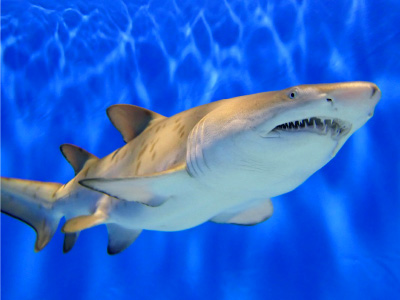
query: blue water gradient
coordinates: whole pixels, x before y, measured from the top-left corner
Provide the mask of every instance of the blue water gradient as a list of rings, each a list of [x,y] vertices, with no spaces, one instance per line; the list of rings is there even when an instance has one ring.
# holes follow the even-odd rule
[[[7,216],[1,215],[1,299],[326,299],[400,299],[400,141],[399,137],[400,89],[400,2],[364,0],[345,1],[278,0],[262,1],[165,0],[3,1],[1,12],[1,175],[6,176],[64,183],[73,177],[73,170],[58,151],[60,143],[74,143],[101,157],[123,145],[122,138],[106,117],[105,109],[112,104],[127,103],[143,106],[168,116],[188,108],[219,99],[283,88],[297,84],[360,80],[374,81],[381,88],[383,97],[373,118],[349,140],[334,160],[295,191],[273,199],[275,213],[270,220],[252,228],[208,223],[186,231],[172,233],[144,232],[131,248],[116,256],[106,255],[107,235],[105,225],[82,232],[74,249],[67,255],[62,254],[63,235],[58,231],[47,247],[37,255],[33,251],[35,232],[24,224]]]

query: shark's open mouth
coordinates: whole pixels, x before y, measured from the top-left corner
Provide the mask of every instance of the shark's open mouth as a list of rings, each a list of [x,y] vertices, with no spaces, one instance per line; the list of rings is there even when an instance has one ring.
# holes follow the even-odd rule
[[[276,126],[272,131],[276,133],[283,132],[291,132],[306,131],[315,133],[323,135],[330,133],[332,138],[338,139],[349,132],[351,128],[351,123],[338,119],[334,119],[319,117],[312,117],[310,118],[294,121],[293,121]]]

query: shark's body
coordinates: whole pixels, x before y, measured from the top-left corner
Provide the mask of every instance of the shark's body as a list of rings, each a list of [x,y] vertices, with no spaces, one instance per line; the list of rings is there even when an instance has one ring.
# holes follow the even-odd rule
[[[193,108],[168,118],[142,108],[129,105],[114,105],[107,110],[110,119],[123,135],[126,145],[103,158],[99,159],[82,149],[72,145],[62,145],[61,151],[74,168],[77,175],[65,185],[6,178],[2,178],[2,211],[31,225],[38,234],[35,248],[38,252],[49,242],[63,216],[68,220],[62,229],[66,233],[64,251],[69,251],[75,243],[79,231],[100,224],[107,224],[109,235],[108,253],[118,253],[130,245],[143,230],[175,231],[190,228],[209,221],[247,225],[257,224],[269,218],[273,211],[270,198],[291,191],[333,158],[345,141],[371,117],[381,94],[376,85],[366,82],[351,82],[337,84],[303,85],[280,91],[269,92],[223,100]]]

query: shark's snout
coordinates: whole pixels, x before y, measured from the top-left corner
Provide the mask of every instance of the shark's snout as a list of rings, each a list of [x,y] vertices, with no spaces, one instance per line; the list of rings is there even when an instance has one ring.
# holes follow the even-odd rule
[[[351,122],[352,119],[357,119],[365,117],[370,117],[373,113],[375,107],[381,97],[381,92],[376,84],[369,82],[350,82],[339,84],[333,89],[334,85],[330,86],[326,86],[327,91],[326,93],[328,97],[333,99],[332,107],[339,111],[337,112],[341,114]]]
[[[371,89],[372,90],[371,97],[372,99],[379,91],[379,95],[381,93],[378,87],[374,84],[372,84]]]
[[[327,94],[332,96],[339,100],[348,100],[352,101],[363,100],[374,98],[380,98],[380,94],[381,94],[380,90],[376,84],[369,82],[349,82],[347,83],[343,83],[335,85],[327,85],[326,90],[327,88]],[[324,85],[322,88],[324,89]]]

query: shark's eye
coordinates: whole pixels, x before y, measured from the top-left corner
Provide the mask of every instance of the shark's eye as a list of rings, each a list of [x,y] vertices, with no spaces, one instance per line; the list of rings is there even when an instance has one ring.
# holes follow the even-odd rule
[[[288,96],[290,99],[296,99],[298,94],[298,93],[297,89],[292,89],[294,90],[289,91]]]

